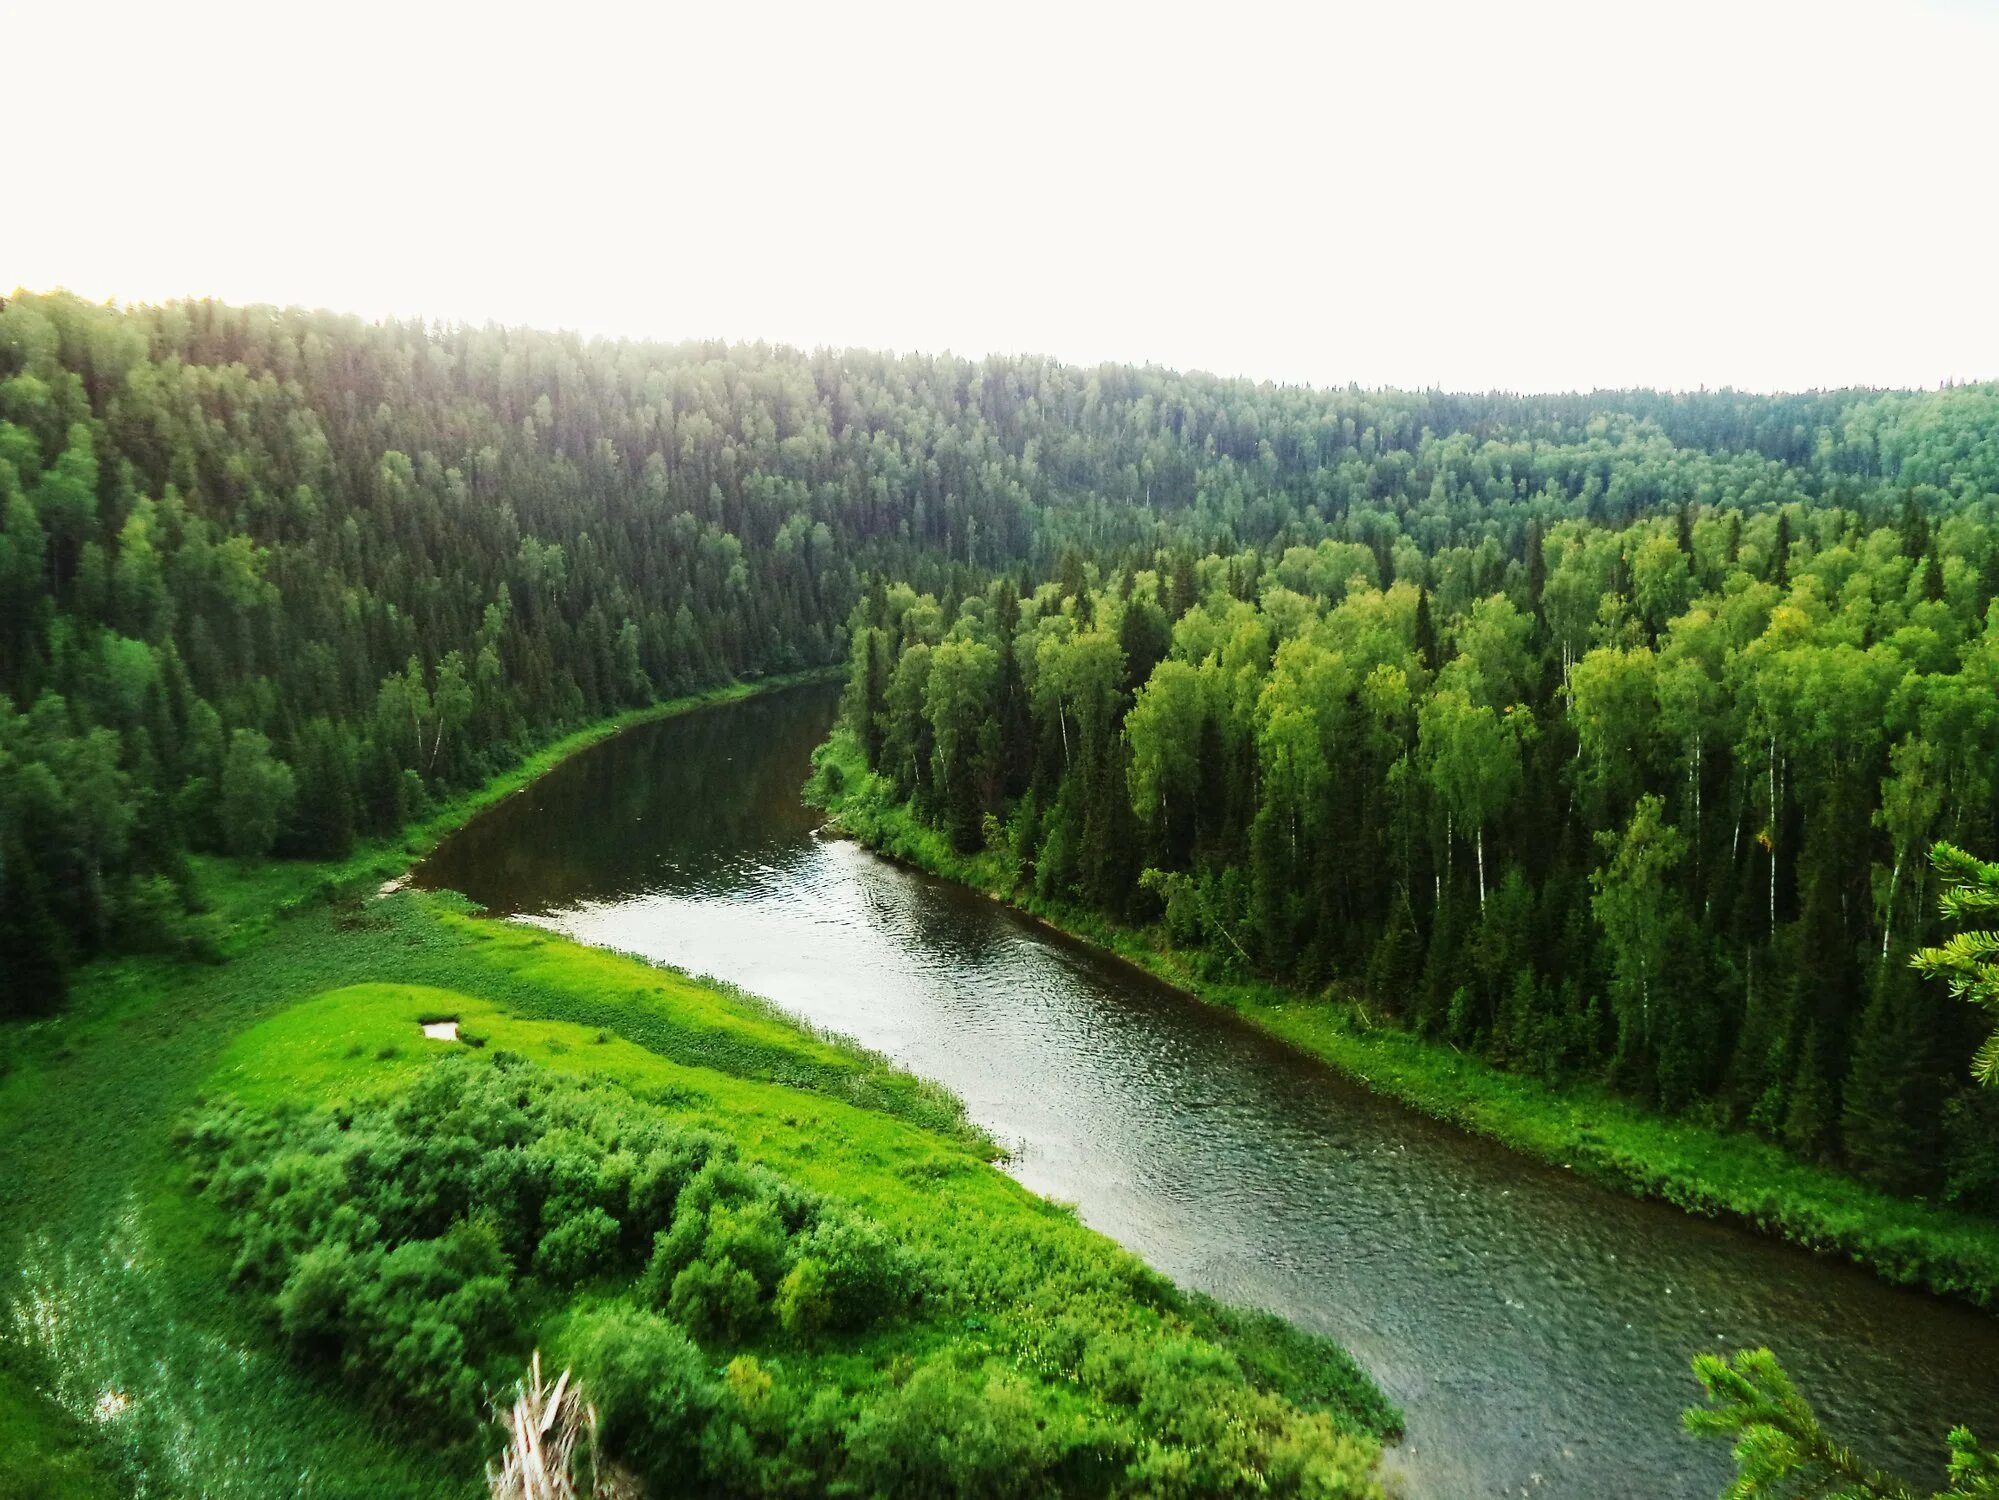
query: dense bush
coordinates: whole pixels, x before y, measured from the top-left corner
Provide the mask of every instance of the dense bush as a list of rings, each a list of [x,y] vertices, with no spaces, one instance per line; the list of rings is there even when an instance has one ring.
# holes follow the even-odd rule
[[[767,1171],[718,1159],[709,1163],[681,1190],[670,1229],[659,1235],[643,1281],[650,1298],[702,1338],[735,1341],[756,1338],[776,1320],[789,1333],[809,1335],[823,1329],[852,1330],[901,1311],[916,1283],[908,1259],[879,1229],[833,1212]]]
[[[901,1310],[920,1281],[908,1256],[883,1233],[764,1169],[738,1164],[728,1143],[682,1125],[618,1087],[577,1082],[501,1052],[488,1065],[467,1057],[438,1062],[394,1102],[259,1116],[227,1104],[203,1112],[182,1133],[199,1189],[225,1211],[238,1279],[268,1294],[275,1320],[298,1357],[338,1368],[384,1405],[402,1407],[428,1426],[462,1434],[479,1418],[487,1377],[520,1341],[527,1311],[540,1291],[644,1272],[643,1287],[680,1325],[673,1336],[734,1345],[778,1329],[791,1338],[862,1328]]]
[[[575,1341],[575,1370],[599,1412],[604,1443],[664,1495],[684,1492],[689,1475],[697,1471],[703,1434],[718,1413],[723,1392],[705,1357],[682,1328],[656,1314],[620,1305],[586,1319]]]
[[[855,1424],[850,1443],[854,1475],[866,1493],[905,1497],[909,1500],[997,1500],[1055,1493],[1047,1475],[1052,1455],[1024,1382],[1004,1370],[966,1372],[943,1360],[921,1365],[902,1388],[888,1393]]]

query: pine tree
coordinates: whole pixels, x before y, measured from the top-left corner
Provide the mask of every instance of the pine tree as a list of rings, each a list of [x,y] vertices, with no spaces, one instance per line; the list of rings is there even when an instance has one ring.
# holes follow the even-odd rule
[[[1368,966],[1366,982],[1368,993],[1391,1013],[1399,1016],[1406,1012],[1422,975],[1423,949],[1407,887],[1398,887],[1390,907],[1390,916],[1376,944]]]
[[[44,1013],[58,1007],[66,996],[68,958],[67,943],[47,904],[41,881],[20,840],[9,832],[0,839],[0,1020]]]
[[[1741,1350],[1733,1359],[1706,1353],[1694,1356],[1693,1367],[1710,1404],[1688,1410],[1683,1419],[1689,1433],[1720,1438],[1733,1442],[1740,1476],[1727,1493],[1736,1500],[1804,1500],[1808,1497],[1848,1500],[1916,1500],[1914,1492],[1882,1471],[1876,1470],[1827,1434],[1769,1349]]]
[[[1942,945],[1922,949],[1911,958],[1912,965],[1927,978],[1945,980],[1951,996],[1977,1004],[1994,1017],[1999,1017],[1999,930],[1973,929],[1958,932]],[[1945,885],[1937,906],[1944,920],[1961,924],[1999,915],[1999,863],[1982,861],[1949,843],[1938,843],[1932,849],[1932,862]],[[1973,1058],[1973,1074],[1981,1083],[1999,1082],[1999,1029],[1992,1031]]]
[[[1798,1155],[1814,1160],[1826,1158],[1832,1151],[1837,1118],[1836,1103],[1818,1026],[1814,1021],[1808,1028],[1796,1059],[1782,1131],[1784,1143]]]
[[[1422,663],[1433,672],[1442,666],[1438,638],[1432,614],[1429,592],[1426,587],[1419,589],[1416,609],[1414,646]]]
[[[1908,967],[1879,965],[1870,1000],[1862,1016],[1843,1093],[1841,1135],[1847,1161],[1856,1173],[1894,1192],[1923,1192],[1936,1181],[1939,1091],[1934,1086],[1936,1070],[1929,1055],[1930,1036],[1916,1012],[1921,999]]]
[[[1931,551],[1931,532],[1921,506],[1912,490],[1905,495],[1899,526],[1903,556],[1912,560],[1921,559]]]
[[[1945,580],[1940,558],[1933,544],[1924,556],[1922,575],[1922,591],[1924,599],[1930,602],[1941,602],[1945,597]]]

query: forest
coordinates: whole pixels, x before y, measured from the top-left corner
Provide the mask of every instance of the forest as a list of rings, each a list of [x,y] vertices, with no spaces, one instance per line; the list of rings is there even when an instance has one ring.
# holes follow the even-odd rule
[[[1993,848],[1999,649],[1986,617],[1998,585],[1999,393],[1979,387],[1915,396],[1517,398],[1310,392],[1140,371],[711,347],[649,348],[197,304],[125,311],[19,295],[0,314],[0,860],[6,1010],[47,1007],[75,960],[115,948],[212,946],[188,852],[338,856],[565,728],[664,693],[850,657],[867,758],[968,848],[994,816],[1024,880],[1126,918],[1163,917],[1179,940],[1288,983],[1350,982],[1408,1025],[1529,1070],[1598,1072],[1672,1110],[1700,1106],[1902,1189],[1999,1203],[1999,1161],[1978,1096],[1933,1086],[1963,1072],[1962,1019],[1897,961],[1926,938],[1928,842]]]
[[[203,302],[127,310],[19,293],[0,310],[0,868],[4,868],[4,1011],[50,1005],[74,961],[125,947],[199,951],[211,941],[186,853],[335,855],[576,723],[691,686],[846,659],[848,613],[874,577],[957,600],[1002,573],[1045,577],[1063,555],[1142,573],[1162,545],[1188,557],[1321,546],[1366,550],[1379,587],[1415,580],[1444,639],[1473,601],[1503,590],[1538,623],[1528,649],[1571,663],[1598,644],[1597,597],[1631,589],[1628,630],[1647,646],[1694,590],[1717,587],[1738,557],[1795,505],[1800,556],[1854,557],[1808,574],[1822,590],[1885,586],[1874,532],[1894,523],[1909,581],[1964,631],[1994,573],[1978,522],[1995,467],[1991,389],[1912,396],[1460,396],[1304,390],[1145,370],[725,346],[637,346],[494,328],[434,328]],[[1664,517],[1678,527],[1686,578],[1608,538]],[[1595,540],[1542,576],[1562,520],[1588,523]],[[1152,605],[1175,620],[1197,583],[1188,560]]]
[[[1471,713],[1519,699],[1551,733],[1525,752],[1538,770],[1562,754],[1546,698],[1593,649],[1652,655],[1685,606],[1752,572],[1883,696],[1886,652],[1936,679],[1974,635],[1998,569],[1984,527],[1999,456],[1991,388],[1925,394],[1476,396],[1281,387],[1139,368],[713,345],[658,346],[199,303],[123,309],[19,293],[0,307],[0,988],[0,1013],[48,1009],[74,963],[111,951],[213,951],[192,854],[336,856],[581,722],[695,686],[848,659],[848,615],[872,580],[892,580],[956,605],[1001,575],[1040,580],[1067,566],[1064,597],[1152,571],[1118,691],[1133,696],[1185,610],[1217,585],[1245,604],[1331,599],[1362,575],[1406,615],[1408,585],[1445,650],[1478,602],[1503,593],[1517,617],[1479,616],[1498,638],[1531,620],[1512,657],[1455,669]],[[1889,904],[1914,921],[1920,873],[1877,902],[1863,853],[1908,846],[1926,798],[1916,794],[1901,827],[1805,860],[1812,753],[1791,723],[1764,740],[1770,828],[1736,829],[1749,805],[1687,825],[1691,839],[1772,840],[1764,929],[1794,927],[1805,908],[1856,937]],[[1801,1079],[1838,1078],[1864,976],[1842,960],[1841,988],[1814,1036],[1784,1041],[1782,1116]],[[1702,746],[1685,757],[1707,799],[1749,796],[1740,749],[1700,703],[1672,711]],[[1900,696],[1903,729],[1942,754],[1973,755],[1979,706]],[[1669,677],[1696,694],[1761,605],[1753,590],[1694,647],[1690,626]],[[1521,785],[1561,799],[1577,834],[1602,831],[1630,785],[1535,776]],[[1461,920],[1416,863],[1455,865],[1455,837],[1399,866],[1420,938],[1436,910]],[[1748,935],[1747,884],[1706,852],[1701,921],[1721,897],[1732,937]],[[1270,913],[1259,961],[1286,968],[1301,941]],[[1485,786],[1468,828],[1479,835],[1510,792]],[[1800,1139],[1830,1140],[1830,1106],[1800,1113]],[[1386,897],[1341,892],[1358,919],[1380,921]],[[1223,816],[1242,850],[1256,811],[1243,801]],[[1383,838],[1387,814],[1372,798],[1353,836]],[[1951,819],[1984,816],[1976,786],[1950,798]],[[1466,994],[1488,1010],[1516,966]],[[1187,858],[1190,822],[1158,868]],[[1606,594],[1627,601],[1617,620],[1597,618]],[[1729,957],[1749,994],[1749,948]],[[1255,777],[1239,739],[1235,783]],[[1841,794],[1872,801],[1857,773]]]
[[[998,1149],[924,1083],[727,991],[468,914],[454,897],[387,886],[449,826],[615,724],[802,671],[844,673],[842,720],[817,776],[999,874],[999,892],[1169,949],[1188,972],[1707,1131],[1984,1225],[1999,1211],[1999,1099],[1991,1089],[1989,934],[1953,932],[1999,896],[1999,806],[1999,390],[1518,394],[1293,387],[1141,367],[712,343],[668,345],[201,302],[125,307],[19,292],[0,305],[0,1208],[38,1236],[140,1224],[160,1254],[103,1250],[104,1278],[146,1268],[169,1312],[102,1314],[98,1354],[159,1328],[151,1369],[193,1369],[213,1327],[287,1360],[215,1375],[271,1434],[245,1486],[353,1453],[352,1494],[437,1494],[471,1474],[493,1395],[545,1343],[598,1398],[607,1453],[634,1476],[719,1494],[1371,1494],[1399,1413],[1337,1345],[1184,1291],[989,1167]],[[1756,1352],[1699,1364],[1711,1432],[1745,1441],[1771,1488],[1839,1453]],[[450,1059],[419,1064],[411,1035],[441,1019],[465,1028]],[[20,1428],[17,1369],[0,1344],[0,1439]],[[1965,1495],[1989,1458],[1969,1436],[1952,1448]],[[187,1439],[165,1419],[129,1444],[157,1457]],[[81,1375],[61,1404],[83,1413],[103,1394]]]
[[[904,587],[875,589],[856,611],[848,720],[870,767],[964,849],[997,848],[1022,886],[1135,923],[1162,922],[1176,945],[1308,991],[1338,982],[1419,1033],[1546,1077],[1599,1076],[1658,1106],[1749,1127],[1885,1185],[1987,1209],[1999,1204],[1990,1107],[1968,1084],[1976,1016],[1915,976],[1907,957],[1937,935],[1927,852],[1935,839],[1991,847],[1999,750],[1999,626],[1988,621],[1999,559],[1982,507],[1952,508],[1908,496],[1897,507],[1685,505],[1618,526],[1577,516],[1524,526],[1517,556],[1496,540],[1395,561],[1347,539],[1200,558],[1181,552],[1099,572],[1070,553],[1068,575],[1021,595],[1009,578],[947,606]]]

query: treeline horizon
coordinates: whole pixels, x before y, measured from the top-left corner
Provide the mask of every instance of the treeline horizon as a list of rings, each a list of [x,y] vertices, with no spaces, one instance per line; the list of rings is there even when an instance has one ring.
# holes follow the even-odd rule
[[[1136,572],[1162,552],[1187,559],[1333,542],[1365,550],[1383,582],[1420,577],[1445,632],[1459,605],[1527,566],[1527,535],[1575,519],[1606,528],[1692,511],[1759,518],[1790,507],[1833,508],[1875,525],[1913,510],[1937,535],[1933,561],[1949,591],[1990,564],[1952,528],[1982,525],[1998,468],[1994,387],[1928,393],[1461,395],[1280,386],[1146,368],[698,343],[663,345],[196,302],[114,309],[64,295],[17,294],[0,305],[0,960],[0,1015],[55,1004],[71,966],[106,951],[212,949],[193,855],[334,857],[503,767],[565,729],[672,693],[846,659],[849,613],[875,580],[894,579],[955,606],[999,576],[1036,580],[1073,565]]]

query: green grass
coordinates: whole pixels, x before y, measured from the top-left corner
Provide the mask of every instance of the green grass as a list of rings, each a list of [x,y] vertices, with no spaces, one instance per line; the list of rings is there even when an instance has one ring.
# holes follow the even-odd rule
[[[839,1039],[812,1033],[756,998],[522,926],[478,920],[460,897],[407,890],[375,900],[373,890],[448,829],[444,813],[403,839],[336,865],[212,866],[208,888],[228,930],[219,965],[131,957],[87,967],[62,1014],[0,1033],[0,1495],[430,1496],[479,1495],[477,1464],[388,1430],[343,1388],[287,1359],[259,1301],[229,1286],[229,1251],[213,1208],[189,1192],[173,1130],[196,1106],[228,1095],[256,1109],[308,1110],[392,1094],[440,1059],[518,1054],[550,1069],[608,1081],[734,1143],[739,1153],[890,1227],[932,1265],[949,1268],[947,1310],[846,1348],[765,1352],[831,1389],[879,1388],[929,1351],[1003,1363],[1034,1382],[1047,1413],[1103,1413],[1060,1372],[1078,1327],[1148,1348],[1179,1338],[1226,1350],[1270,1399],[1324,1412],[1364,1458],[1400,1419],[1335,1346],[1180,1290],[990,1165],[994,1150],[948,1094]],[[421,1018],[451,1015],[484,1049],[423,1038]],[[569,1333],[570,1309],[549,1308],[536,1334],[559,1357]],[[458,821],[526,781],[527,769],[455,804]],[[600,726],[539,757],[535,772],[611,731]],[[102,1422],[92,1415],[107,1391],[128,1402]]]
[[[884,793],[849,736],[838,734],[820,750],[810,796],[832,814],[835,827],[887,855],[1004,900],[1073,937],[1104,949],[1200,999],[1228,1010],[1385,1095],[1624,1193],[1661,1200],[1703,1216],[1731,1221],[1864,1266],[1891,1283],[1919,1287],[1988,1308],[1999,1306],[1999,1224],[1933,1204],[1895,1197],[1835,1171],[1802,1162],[1759,1137],[1659,1115],[1591,1085],[1551,1086],[1394,1028],[1371,1024],[1362,1008],[1334,993],[1309,997],[1265,983],[1216,981],[1198,967],[1199,956],[1173,950],[1159,929],[1127,927],[1014,890],[1002,860],[989,850],[967,855]]]
[[[492,1044],[559,1073],[618,1084],[641,1097],[669,1101],[677,1120],[732,1137],[751,1160],[899,1225],[910,1235],[947,1242],[1004,1232],[1003,1221],[1016,1218],[1095,1254],[1107,1247],[1065,1208],[1038,1198],[1004,1174],[991,1170],[976,1139],[951,1139],[877,1107],[682,1060],[583,1025],[518,1015],[492,1000],[486,950],[462,953],[461,992],[403,983],[364,983],[333,988],[287,1008],[235,1036],[204,1083],[203,1094],[261,1108],[330,1106],[393,1094],[434,1062],[464,1050],[460,1044],[422,1038],[418,1016],[446,1010],[488,1035]],[[556,938],[542,963],[550,969],[573,967],[572,984],[603,975],[605,954]],[[658,973],[634,960],[610,959],[623,981]],[[937,1185],[950,1182],[954,1214],[941,1224],[935,1211]],[[432,897],[401,896],[396,904],[416,907],[415,920],[424,920]],[[1111,1249],[1123,1275],[1148,1277],[1137,1262]],[[828,1045],[801,1033],[794,1042],[809,1057]],[[379,1049],[394,1044],[398,1053],[385,1060]]]
[[[244,1031],[230,1043],[207,1082],[207,1092],[259,1108],[331,1107],[394,1094],[422,1070],[464,1049],[420,1036],[423,1016],[451,1015],[489,1035],[491,1044],[546,1069],[620,1087],[671,1112],[676,1122],[729,1137],[750,1161],[889,1226],[951,1290],[916,1322],[823,1349],[801,1349],[780,1339],[750,1350],[797,1385],[851,1389],[884,1387],[910,1358],[945,1351],[962,1363],[994,1359],[1031,1371],[1067,1357],[1049,1349],[1050,1319],[1125,1341],[1139,1348],[1187,1335],[1228,1346],[1258,1385],[1332,1414],[1337,1425],[1355,1436],[1393,1430],[1397,1419],[1356,1369],[1330,1346],[1281,1323],[1186,1295],[1052,1205],[990,1168],[977,1137],[943,1135],[899,1114],[892,1097],[860,1102],[664,1056],[617,1035],[565,1021],[524,1017],[489,998],[507,971],[488,967],[490,950],[466,955],[461,991],[404,983],[352,984],[316,995]],[[579,986],[651,971],[557,939],[540,949],[545,981]],[[1102,1402],[1088,1398],[1067,1373],[1042,1393],[1080,1420],[1103,1420]],[[764,1019],[732,1013],[733,997],[710,994],[717,1023]],[[831,1044],[797,1033],[790,1042],[804,1057],[821,1058]],[[395,903],[451,922],[451,911],[405,895]],[[551,1350],[565,1354],[566,1318],[559,1312],[547,1329]]]
[[[111,1459],[87,1423],[70,1415],[40,1393],[28,1379],[0,1365],[0,1500],[110,1500],[124,1491]]]

